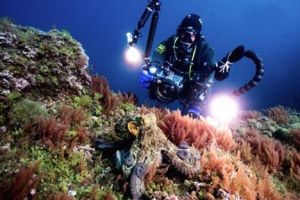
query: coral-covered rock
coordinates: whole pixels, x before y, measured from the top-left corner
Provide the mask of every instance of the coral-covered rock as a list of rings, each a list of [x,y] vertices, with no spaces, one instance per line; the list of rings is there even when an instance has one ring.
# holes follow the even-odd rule
[[[87,72],[88,62],[88,58],[83,49],[80,43],[75,40],[65,31],[52,30],[47,33],[30,27],[24,27],[13,24],[5,19],[0,22],[0,95],[1,99],[5,99],[9,94],[15,91],[25,93],[29,93],[33,96],[38,97],[53,96],[57,96],[80,92],[84,87],[90,84],[91,78]]]
[[[143,195],[150,199],[268,199],[272,200],[283,199],[299,199],[300,183],[300,158],[299,154],[300,134],[300,114],[280,107],[269,110],[268,115],[255,111],[248,113],[235,122],[234,128],[208,118],[194,119],[183,115],[178,111],[171,111],[164,109],[141,107],[136,106],[137,97],[131,93],[122,93],[116,94],[111,91],[107,80],[101,76],[90,77],[88,73],[88,59],[80,44],[65,31],[52,30],[47,33],[34,28],[15,25],[6,20],[0,20],[0,185],[0,199],[127,199],[131,196],[137,199]]]
[[[289,133],[291,130],[298,129],[300,128],[300,115],[299,117],[297,113],[290,113],[288,117],[290,119],[289,123],[285,124],[281,123],[278,123],[271,118],[262,115],[254,118],[248,118],[244,119],[242,115],[241,119],[236,121],[235,123],[235,127],[231,127],[240,134],[244,134],[249,128],[258,130],[261,133],[270,137],[273,137],[284,141],[288,141],[291,136]]]

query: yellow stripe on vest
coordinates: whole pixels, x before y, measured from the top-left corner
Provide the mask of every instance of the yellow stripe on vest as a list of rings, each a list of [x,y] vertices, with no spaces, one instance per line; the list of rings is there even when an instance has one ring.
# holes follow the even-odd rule
[[[162,44],[160,44],[156,49],[156,50],[159,54],[163,54],[166,50],[166,46]]]

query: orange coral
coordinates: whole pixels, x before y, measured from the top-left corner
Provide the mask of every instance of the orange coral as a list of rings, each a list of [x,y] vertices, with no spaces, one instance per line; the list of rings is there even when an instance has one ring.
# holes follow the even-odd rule
[[[38,184],[40,179],[36,177],[35,176],[34,174],[38,168],[39,163],[35,163],[33,164],[27,168],[21,168],[15,178],[10,184],[6,183],[1,183],[0,192],[0,199],[4,199],[21,200],[29,197],[30,195],[31,190],[35,188]]]
[[[232,131],[231,133],[230,129],[222,128],[224,129],[217,129],[213,132],[215,132],[215,138],[218,145],[220,147],[224,150],[229,151],[230,151],[236,148],[236,144],[233,138]]]
[[[241,140],[237,139],[236,138],[237,142],[237,145],[235,151],[236,155],[237,153],[237,157],[239,157],[244,163],[248,164],[252,161],[253,161],[255,156],[251,153],[251,149],[252,151],[250,144],[244,140],[240,139]]]
[[[261,170],[255,170],[256,173],[249,169],[249,167],[239,162],[239,158],[230,156],[229,154],[225,154],[215,148],[210,148],[209,150],[205,150],[201,156],[202,170],[199,178],[204,181],[209,182],[209,185],[207,191],[208,193],[212,194],[220,188],[230,193],[232,197],[236,195],[243,199],[252,200],[263,199],[278,200],[283,198],[276,190],[272,184],[265,169]]]
[[[200,121],[199,122],[187,116],[181,116],[181,115],[180,111],[174,111],[176,112],[171,112],[165,115],[163,119],[162,118],[163,123],[161,126],[162,129],[169,139],[175,143],[175,144],[179,144],[181,141],[185,141],[190,144],[192,144],[197,148],[202,148],[206,146],[208,146],[213,143],[213,130],[208,126],[204,123]]]
[[[104,199],[105,200],[114,200],[113,193],[112,191],[108,191],[105,196]]]
[[[266,110],[268,117],[270,118],[279,124],[285,124],[289,122],[289,114],[287,110],[282,106],[278,106],[276,107],[270,108]]]
[[[243,120],[252,119],[257,119],[261,117],[262,115],[262,113],[257,111],[245,111],[241,113],[239,117]]]
[[[260,200],[268,199],[269,200],[279,200],[283,199],[283,198],[277,190],[275,189],[274,188],[271,181],[270,180],[267,172],[265,170],[258,181],[257,187],[256,189],[258,193],[258,195],[257,199]]]
[[[268,167],[269,171],[273,172],[280,169],[282,165],[285,158],[285,153],[286,151],[284,146],[277,141],[276,141],[258,133],[255,129],[249,129],[246,134],[241,136],[244,140],[250,144],[251,148],[251,153],[259,157],[260,161],[265,165]]]
[[[300,182],[300,154],[298,152],[294,151],[293,153],[292,151],[292,156],[290,169],[290,173],[291,177],[292,177],[298,181]]]
[[[98,76],[94,76],[93,78],[92,76],[92,83],[91,85],[94,92],[103,95],[103,96],[101,99],[101,103],[104,109],[103,111],[105,115],[109,113],[115,108],[117,103],[117,99],[110,90],[109,88],[108,81],[103,77]]]
[[[54,195],[47,199],[50,200],[74,200],[74,197],[70,196],[69,195],[65,193],[60,192]]]
[[[76,139],[77,138],[79,143],[83,143],[86,142],[87,138],[89,137],[87,137],[88,133],[87,135],[87,130],[85,128],[81,127],[80,126],[77,130],[77,135]]]
[[[85,143],[88,138],[87,130],[79,124],[87,118],[85,112],[81,109],[76,109],[67,106],[63,106],[59,108],[57,116],[38,118],[33,122],[26,127],[25,131],[30,134],[32,138],[36,140],[40,140],[46,146],[53,150],[61,148],[61,155],[63,155],[65,150],[69,150],[80,143]],[[74,125],[77,135],[67,136],[66,134],[69,129],[73,127]]]
[[[145,184],[148,185],[150,183],[154,180],[154,177],[157,171],[157,169],[161,162],[161,158],[157,158],[149,167],[147,170],[147,176],[146,174]]]
[[[80,124],[81,122],[86,120],[87,118],[87,116],[85,112],[80,108],[79,109],[75,109],[72,113],[72,122],[75,124]]]
[[[294,147],[298,149],[299,151],[300,149],[300,129],[294,129],[296,130],[292,130],[290,134],[291,136],[292,134],[292,138]]]
[[[201,161],[203,170],[199,178],[202,180],[210,181],[210,185],[208,189],[208,193],[212,193],[220,188],[224,189],[233,195],[238,195],[244,199],[255,200],[257,194],[255,190],[256,188],[256,178],[254,173],[251,177],[248,171],[247,171],[245,166],[237,164],[237,160],[233,161],[231,157],[227,155],[220,155],[217,151],[213,149],[209,149],[209,151],[205,151],[201,158]]]
[[[62,123],[67,124],[72,124],[70,123],[79,124],[83,121],[87,119],[87,117],[85,113],[81,108],[75,109],[71,107],[67,106],[61,106],[58,111],[58,117]]]
[[[69,128],[69,124],[63,124],[53,117],[48,117],[50,118],[39,118],[27,127],[27,131],[31,134],[34,139],[39,139],[45,144],[49,147],[52,148],[61,144],[66,132]]]
[[[122,93],[118,93],[118,99],[123,102],[128,103],[136,104],[138,101],[138,99],[137,95],[131,92],[124,93],[124,92]]]
[[[178,111],[169,112],[163,116],[159,125],[164,132],[170,140],[176,144],[178,144],[182,141],[186,141],[187,143],[192,144],[197,148],[201,149],[201,148],[210,146],[211,144],[216,143],[225,150],[231,150],[235,145],[232,135],[229,129],[225,130],[219,130],[205,121],[205,120],[194,119],[187,116],[182,116],[180,111],[176,110]]]

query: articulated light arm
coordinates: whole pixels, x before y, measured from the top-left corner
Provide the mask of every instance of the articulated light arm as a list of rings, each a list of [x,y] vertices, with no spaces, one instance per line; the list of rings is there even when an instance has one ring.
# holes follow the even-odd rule
[[[147,66],[150,65],[150,60],[149,58],[151,51],[154,38],[158,20],[159,16],[158,12],[160,8],[161,3],[157,0],[150,0],[149,2],[138,22],[137,28],[135,29],[133,33],[130,33],[130,32],[126,34],[127,38],[127,42],[129,47],[128,51],[129,51],[133,52],[132,48],[134,48],[138,41],[138,38],[141,37],[141,30],[144,26],[148,20],[151,14],[153,13],[152,19],[151,20],[150,29],[148,34],[147,43],[144,56],[144,60]],[[127,54],[132,55],[128,53],[125,53],[127,57]]]

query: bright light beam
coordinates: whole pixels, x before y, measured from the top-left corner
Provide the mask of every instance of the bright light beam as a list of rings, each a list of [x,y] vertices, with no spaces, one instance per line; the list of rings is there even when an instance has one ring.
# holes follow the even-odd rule
[[[125,53],[125,59],[129,64],[140,65],[142,62],[142,57],[140,51],[136,48],[132,46],[129,46]]]
[[[216,96],[211,100],[210,107],[210,114],[216,119],[222,122],[228,123],[236,117],[238,113],[239,109],[239,108],[238,104],[234,98],[234,97],[226,95],[218,95],[220,96]]]

